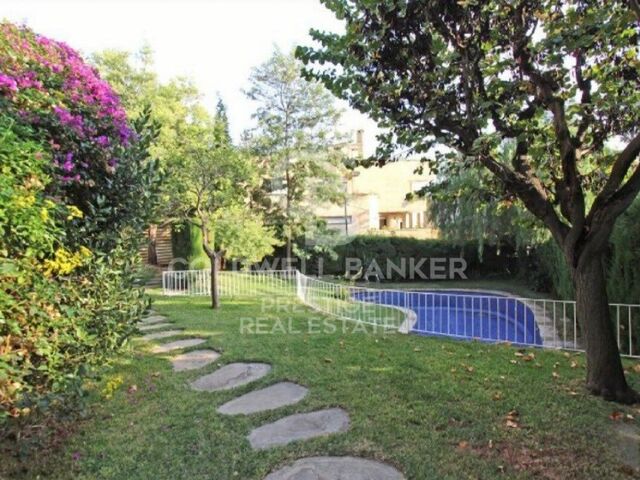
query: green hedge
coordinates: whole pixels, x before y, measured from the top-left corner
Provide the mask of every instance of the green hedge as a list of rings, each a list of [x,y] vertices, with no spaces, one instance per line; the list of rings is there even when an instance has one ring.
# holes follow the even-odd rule
[[[374,261],[386,272],[386,264],[387,260],[397,265],[401,265],[402,260],[429,258],[463,258],[467,264],[466,275],[470,278],[506,276],[518,275],[523,254],[518,252],[513,247],[506,245],[502,247],[490,246],[484,246],[482,253],[477,242],[469,242],[463,245],[456,245],[444,240],[425,240],[412,238],[374,235],[361,235],[353,237],[349,243],[335,247],[337,258],[327,255],[312,257],[308,263],[316,271],[322,265],[323,273],[333,275],[343,275],[345,270],[345,258],[355,258],[360,259],[365,267]],[[392,271],[392,277],[385,279],[391,281],[402,281],[411,279],[404,278]],[[428,276],[428,263],[423,270]]]
[[[175,261],[173,268],[177,270],[202,269],[210,268],[210,262],[203,248],[202,241],[202,234],[201,230],[185,222],[184,224],[174,225],[171,230],[172,254]]]

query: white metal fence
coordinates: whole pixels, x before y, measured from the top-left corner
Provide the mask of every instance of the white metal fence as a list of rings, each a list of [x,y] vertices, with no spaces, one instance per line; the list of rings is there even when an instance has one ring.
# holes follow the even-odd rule
[[[222,297],[255,296],[281,297],[286,296],[295,297],[308,306],[329,315],[350,320],[423,334],[497,342],[508,342],[521,345],[582,351],[584,347],[574,301],[522,298],[484,292],[460,291],[429,292],[358,287],[326,281],[305,275],[295,270],[259,270],[235,272],[225,271],[219,273],[219,292]],[[624,304],[610,304],[611,316],[616,328],[618,344],[622,355],[640,358],[640,305]],[[211,286],[210,270],[192,270],[163,272],[163,290],[165,295],[209,295]]]
[[[224,271],[218,272],[218,292],[221,297],[254,296],[263,294],[278,295],[292,295],[296,293],[296,282],[297,270],[269,270],[259,271]],[[188,270],[184,271],[172,270],[163,272],[162,279],[163,295],[183,295],[194,296],[211,294],[211,270]]]

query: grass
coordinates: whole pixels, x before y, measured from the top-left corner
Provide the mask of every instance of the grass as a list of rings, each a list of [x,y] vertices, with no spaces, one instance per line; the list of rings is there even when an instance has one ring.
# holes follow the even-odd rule
[[[386,461],[401,470],[408,479],[629,478],[619,463],[611,413],[617,410],[634,416],[639,412],[588,396],[582,389],[584,357],[532,349],[533,357],[527,357],[510,347],[389,333],[354,327],[353,323],[337,323],[286,298],[271,298],[264,304],[255,299],[226,300],[216,313],[208,308],[208,298],[162,297],[154,291],[155,309],[186,330],[184,336],[200,336],[207,339],[205,346],[222,352],[219,362],[199,371],[174,374],[166,357],[150,354],[151,345],[137,341],[93,391],[94,402],[91,416],[79,425],[62,450],[32,458],[18,478],[134,479],[262,479],[269,471],[308,455],[354,455]],[[251,429],[289,414],[340,405],[350,413],[351,425],[349,432],[253,453],[245,437]],[[274,411],[243,417],[228,417],[216,414],[216,407],[240,394],[286,379],[309,387],[310,393],[301,403]],[[211,393],[190,391],[188,382],[227,363],[244,360],[272,363],[272,373],[255,383],[230,391]],[[258,330],[275,333],[247,333],[248,320],[260,319]],[[0,477],[7,475],[11,462],[0,462]],[[629,372],[630,381],[639,388],[640,375]],[[335,332],[325,324],[337,325]]]

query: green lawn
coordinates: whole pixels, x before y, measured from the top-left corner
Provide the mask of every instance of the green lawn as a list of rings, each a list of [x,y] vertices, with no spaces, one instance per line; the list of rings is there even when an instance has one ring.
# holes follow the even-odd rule
[[[611,413],[617,410],[636,416],[638,410],[620,407],[586,395],[581,387],[584,359],[580,356],[534,350],[535,358],[527,362],[515,348],[379,332],[341,331],[315,333],[326,318],[287,299],[269,298],[266,306],[254,299],[226,300],[219,312],[208,309],[208,298],[162,297],[154,293],[154,309],[185,329],[185,336],[206,336],[207,346],[223,353],[218,362],[200,371],[174,374],[167,359],[150,353],[151,345],[138,341],[94,390],[95,402],[89,419],[82,422],[61,451],[32,459],[21,478],[122,479],[242,479],[262,479],[269,471],[302,457],[312,455],[353,455],[382,460],[399,468],[408,479],[548,478],[553,479],[630,478],[617,460]],[[252,428],[295,412],[303,412],[339,405],[349,412],[352,428],[346,433],[253,453],[245,437]],[[243,417],[226,417],[216,413],[216,407],[236,396],[284,379],[310,387],[310,394],[301,403],[272,412]],[[241,360],[272,363],[272,373],[257,382],[232,391],[210,393],[190,391],[187,382],[224,364]],[[272,334],[241,334],[241,320],[262,318],[261,330],[278,330]],[[110,398],[104,398],[104,384],[117,384],[120,377],[123,381]],[[631,381],[640,388],[640,374],[630,373]],[[289,321],[297,333],[281,333]]]

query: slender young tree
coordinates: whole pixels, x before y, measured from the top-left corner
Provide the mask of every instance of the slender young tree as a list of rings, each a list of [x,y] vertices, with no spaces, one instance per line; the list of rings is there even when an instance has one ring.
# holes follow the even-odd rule
[[[450,148],[446,153],[436,151],[431,167],[448,161],[462,168],[480,164],[499,179],[503,188],[521,200],[525,207],[547,227],[562,250],[575,286],[578,318],[586,349],[588,389],[594,394],[625,403],[638,402],[640,396],[628,386],[621,363],[606,292],[604,262],[610,236],[617,218],[628,208],[640,190],[640,130],[640,61],[638,55],[640,28],[638,3],[634,0],[491,0],[485,1],[325,0],[325,4],[347,25],[344,35],[312,31],[312,37],[321,44],[321,48],[299,48],[298,55],[310,64],[310,77],[323,80],[335,93],[388,128],[379,151],[381,162],[389,160],[399,145],[423,154],[442,144]],[[505,142],[515,142],[514,154],[505,162],[499,154]],[[614,144],[619,147],[613,154],[604,147]]]
[[[268,181],[263,186],[272,193],[283,189],[283,222],[282,229],[286,244],[286,266],[290,269],[293,257],[294,239],[305,232],[314,219],[311,205],[328,201],[337,202],[341,197],[339,170],[340,154],[332,147],[338,142],[337,125],[341,114],[335,105],[335,99],[320,82],[305,80],[300,75],[302,64],[294,57],[293,52],[285,54],[277,49],[269,60],[252,71],[247,96],[258,104],[254,117],[257,121],[257,128],[248,133],[248,141],[256,156],[262,159]]]
[[[265,226],[261,215],[250,209],[249,194],[258,184],[259,176],[254,162],[232,145],[228,132],[228,123],[223,103],[219,102],[216,117],[190,123],[180,132],[181,144],[176,160],[168,172],[169,209],[166,214],[173,219],[189,223],[202,232],[202,247],[210,261],[211,275],[211,306],[215,309],[220,307],[218,275],[222,260],[227,254],[236,259],[254,262],[271,253],[276,242],[272,229]]]
[[[230,145],[216,144],[215,129],[193,126],[183,133],[184,144],[180,168],[171,172],[172,191],[170,205],[174,218],[188,222],[202,232],[202,247],[210,261],[211,275],[211,306],[216,309],[220,306],[218,286],[218,274],[220,263],[225,251],[216,235],[216,229],[219,218],[229,209],[241,208],[246,204],[247,190],[258,179],[250,161],[241,155]]]

